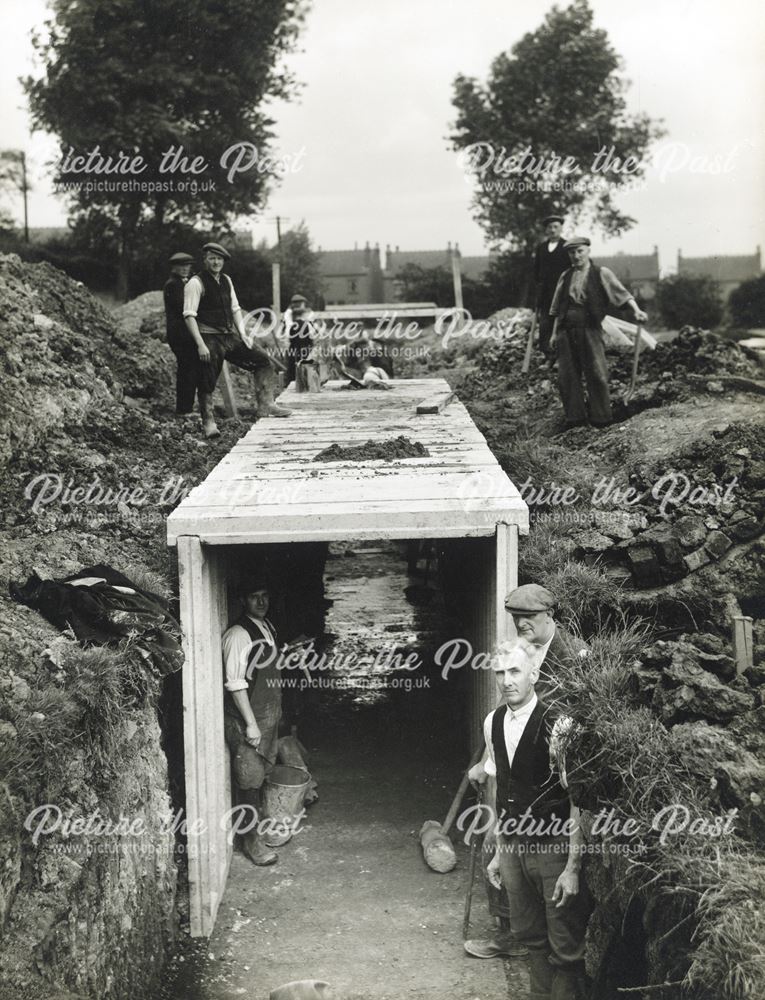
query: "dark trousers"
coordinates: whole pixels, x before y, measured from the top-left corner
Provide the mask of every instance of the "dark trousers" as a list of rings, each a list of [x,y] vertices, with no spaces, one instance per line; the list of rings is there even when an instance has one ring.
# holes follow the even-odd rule
[[[302,331],[299,327],[295,335],[291,331],[286,361],[287,365],[287,369],[285,382],[288,386],[296,377],[296,367],[298,362],[305,361],[309,356],[313,348],[313,340]]]
[[[550,302],[540,308],[538,323],[539,341],[539,349],[550,359],[554,353],[550,346],[550,340],[552,333],[554,322],[554,318],[549,315],[549,310]]]
[[[200,377],[200,368],[201,364],[196,345],[189,332],[180,331],[168,331],[167,337],[168,343],[176,358],[177,363],[176,374],[176,413],[181,414],[192,413]]]
[[[569,306],[568,314],[558,327],[557,350],[559,389],[567,422],[584,422],[588,420],[596,425],[608,424],[612,418],[608,384],[608,369],[602,332],[587,325],[584,311]],[[587,394],[586,403],[582,382],[584,378]]]
[[[502,881],[508,897],[512,930],[517,941],[526,946],[530,951],[531,997],[535,1000],[574,1000],[579,996],[577,983],[583,977],[584,939],[590,909],[589,898],[581,888],[578,895],[559,908],[552,900],[555,885],[567,862],[567,838],[550,838],[544,841],[526,841],[516,837],[507,838],[500,836],[500,869]]]
[[[269,356],[259,348],[250,348],[245,345],[237,333],[223,334],[212,334],[202,333],[202,337],[210,352],[210,360],[200,364],[200,391],[206,394],[213,394],[224,361],[229,361],[237,366],[254,374],[272,368]]]

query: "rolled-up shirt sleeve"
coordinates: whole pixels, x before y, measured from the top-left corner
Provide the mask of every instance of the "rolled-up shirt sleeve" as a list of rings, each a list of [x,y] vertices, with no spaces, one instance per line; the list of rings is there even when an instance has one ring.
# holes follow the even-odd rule
[[[491,712],[485,719],[483,728],[485,744],[487,751],[487,757],[484,764],[484,770],[487,775],[492,776],[496,776],[496,763],[494,757],[494,753],[492,739],[492,725],[494,712]]]
[[[202,292],[202,285],[200,280],[197,276],[193,276],[186,284],[184,288],[183,313],[184,317],[196,317]]]
[[[252,641],[246,630],[236,624],[226,632],[223,638],[223,653],[225,673],[224,687],[231,692],[247,689],[248,685],[246,674],[249,652],[252,645]]]
[[[609,268],[600,265],[600,271],[601,283],[608,296],[611,303],[617,307],[621,307],[634,298],[617,277]]]

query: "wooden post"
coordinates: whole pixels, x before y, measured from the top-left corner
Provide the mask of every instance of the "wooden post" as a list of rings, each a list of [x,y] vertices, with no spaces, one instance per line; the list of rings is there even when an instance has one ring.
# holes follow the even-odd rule
[[[277,325],[281,318],[281,309],[280,304],[281,300],[280,283],[280,264],[277,260],[272,263],[272,307]]]
[[[227,834],[226,814],[230,806],[230,777],[223,722],[223,677],[221,647],[222,623],[225,617],[220,554],[204,549],[198,537],[186,535],[178,537],[180,605],[185,661],[183,670],[184,742],[185,749],[186,817],[188,828],[188,869],[190,908],[190,931],[192,936],[210,936],[225,885],[232,851]]]
[[[495,641],[497,645],[514,635],[513,620],[504,607],[505,596],[517,587],[518,571],[518,525],[498,524],[496,530],[496,581],[495,596],[496,606]]]
[[[753,642],[752,625],[753,621],[751,617],[740,614],[733,617],[733,648],[737,674],[740,675],[753,665]]]
[[[463,310],[463,299],[459,250],[455,247],[452,251],[451,256],[452,275],[453,279],[455,306],[457,310]]]

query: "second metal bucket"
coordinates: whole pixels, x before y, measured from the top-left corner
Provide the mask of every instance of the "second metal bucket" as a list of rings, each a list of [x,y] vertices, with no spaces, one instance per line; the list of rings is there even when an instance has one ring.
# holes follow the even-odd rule
[[[304,798],[310,782],[310,775],[307,770],[291,765],[280,764],[273,767],[263,785],[263,809],[267,818],[275,820],[289,820],[301,811]]]

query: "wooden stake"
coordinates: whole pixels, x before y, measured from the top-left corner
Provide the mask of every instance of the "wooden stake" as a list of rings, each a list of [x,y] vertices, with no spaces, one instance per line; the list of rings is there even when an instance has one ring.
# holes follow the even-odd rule
[[[737,674],[740,675],[753,665],[753,651],[752,618],[744,615],[734,615],[733,620],[733,648]]]

